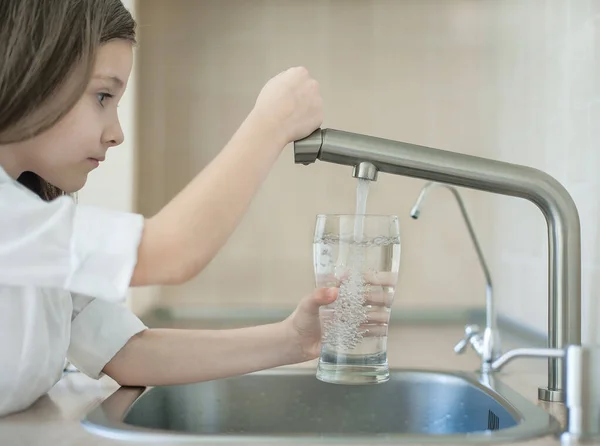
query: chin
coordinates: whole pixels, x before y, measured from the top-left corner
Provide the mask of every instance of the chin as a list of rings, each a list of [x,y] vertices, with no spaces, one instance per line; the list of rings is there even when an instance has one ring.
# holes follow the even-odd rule
[[[87,181],[87,175],[82,178],[77,178],[69,179],[69,181],[64,181],[58,182],[61,184],[56,184],[56,187],[60,188],[63,191],[68,194],[72,194],[77,192],[81,190],[85,185]]]

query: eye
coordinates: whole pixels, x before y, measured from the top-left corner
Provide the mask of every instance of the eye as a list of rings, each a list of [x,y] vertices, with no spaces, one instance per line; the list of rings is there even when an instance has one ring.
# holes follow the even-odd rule
[[[108,98],[109,99],[113,97],[113,95],[108,93],[102,92],[97,94],[97,98],[99,103],[103,106],[104,100]]]

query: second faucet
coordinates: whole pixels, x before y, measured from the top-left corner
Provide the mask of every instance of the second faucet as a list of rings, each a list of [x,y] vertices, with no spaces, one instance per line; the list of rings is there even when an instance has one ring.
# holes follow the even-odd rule
[[[435,187],[442,187],[447,189],[452,193],[456,200],[459,207],[478,257],[482,269],[485,277],[486,285],[486,327],[482,334],[478,326],[474,325],[467,325],[465,328],[465,336],[455,347],[455,353],[463,353],[469,342],[482,360],[482,371],[488,371],[493,361],[501,355],[500,339],[497,327],[497,319],[494,304],[491,275],[464,203],[458,191],[454,186],[433,182],[428,182],[423,188],[416,202],[411,211],[411,216],[414,220],[419,218],[423,202],[428,192]]]

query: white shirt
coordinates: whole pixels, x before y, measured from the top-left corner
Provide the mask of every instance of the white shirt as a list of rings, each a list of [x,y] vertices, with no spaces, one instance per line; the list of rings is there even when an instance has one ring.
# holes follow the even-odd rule
[[[99,378],[105,365],[133,336],[147,327],[120,302],[125,298],[135,264],[144,221],[141,215],[112,211],[76,204],[69,196],[46,202],[11,178],[0,167],[0,416],[27,408],[61,379],[65,358],[90,377]]]

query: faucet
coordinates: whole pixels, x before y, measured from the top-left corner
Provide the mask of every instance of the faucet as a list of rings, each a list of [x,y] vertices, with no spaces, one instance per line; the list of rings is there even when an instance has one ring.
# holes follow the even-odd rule
[[[318,129],[309,136],[294,142],[294,163],[308,165],[319,160],[353,167],[353,177],[375,181],[379,172],[388,173],[417,178],[527,199],[535,204],[545,216],[548,232],[548,347],[562,349],[569,345],[579,345],[581,341],[581,250],[579,213],[573,200],[565,188],[551,176],[534,168],[387,139],[332,129]],[[560,402],[565,401],[563,358],[550,357],[548,361],[548,373],[547,386],[538,388],[538,398],[545,401]]]
[[[600,346],[594,345],[590,346],[570,345],[563,348],[520,348],[509,351],[494,361],[489,367],[487,373],[499,371],[511,361],[520,357],[544,357],[565,359],[565,384],[566,396],[565,403],[567,410],[566,428],[561,437],[561,444],[586,444],[592,441],[600,441],[600,382],[597,378],[600,371]],[[482,382],[485,382],[488,375],[482,374]]]
[[[501,352],[500,343],[500,337],[497,328],[497,319],[494,305],[491,275],[486,262],[470,218],[463,200],[457,189],[453,186],[432,182],[428,182],[422,189],[410,214],[413,219],[419,218],[424,200],[430,190],[437,187],[442,187],[448,189],[453,195],[456,200],[467,228],[479,260],[486,282],[486,327],[482,334],[478,325],[467,325],[465,328],[465,337],[456,345],[454,349],[457,354],[463,353],[468,345],[470,344],[482,360],[482,370],[488,369],[492,362],[497,359]]]

